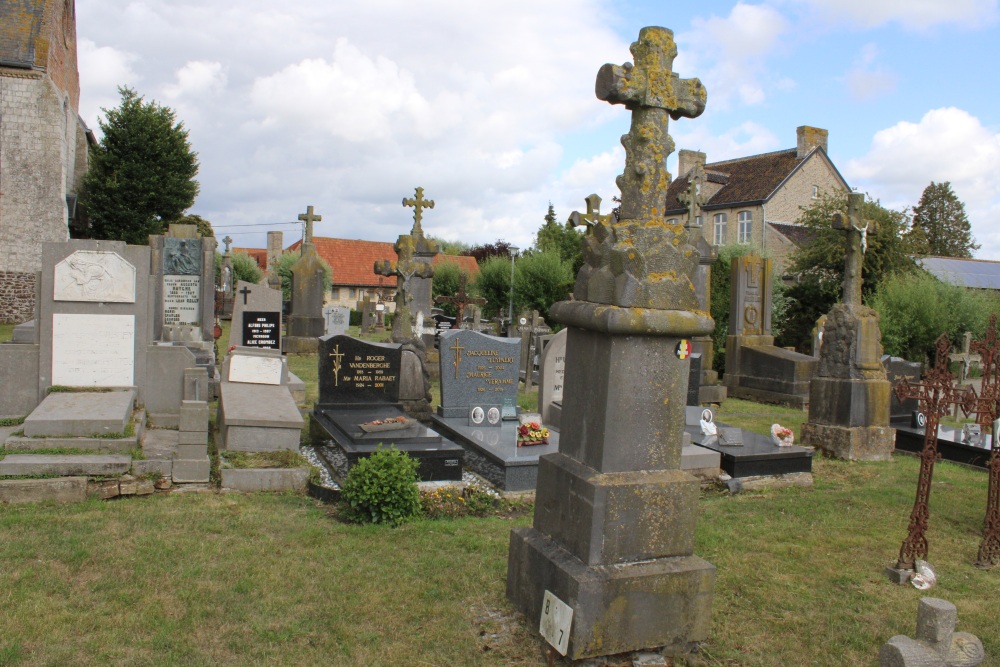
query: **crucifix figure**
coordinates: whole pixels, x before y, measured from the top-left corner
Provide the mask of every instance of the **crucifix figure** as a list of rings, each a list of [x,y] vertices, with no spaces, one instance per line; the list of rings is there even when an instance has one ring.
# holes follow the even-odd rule
[[[457,308],[457,317],[455,322],[451,328],[456,329],[460,328],[463,321],[465,305],[485,305],[488,301],[481,297],[473,297],[467,294],[466,290],[467,282],[467,277],[463,272],[460,276],[460,284],[458,292],[452,296],[439,295],[435,299],[435,303],[449,303],[453,305]]]
[[[225,245],[225,254],[229,254],[230,252],[230,244],[234,241],[228,235],[227,236],[223,238],[223,242]]]
[[[249,287],[245,286],[240,290],[238,291],[243,295],[244,301],[244,305],[247,305],[247,302],[248,296],[252,291]]]
[[[701,162],[697,162],[691,172],[688,189],[681,193],[678,197],[678,201],[683,204],[688,208],[688,219],[686,227],[690,229],[697,228],[702,226],[699,222],[701,207],[708,201],[708,197],[704,193],[704,187],[705,175],[703,166]]]
[[[413,234],[406,236],[400,236],[394,246],[397,256],[397,261],[379,260],[374,263],[374,273],[384,276],[396,276],[397,280],[395,301],[396,305],[395,316],[393,320],[392,335],[394,342],[409,341],[413,336],[411,317],[409,307],[412,297],[409,291],[409,283],[413,277],[428,278],[433,277],[433,267],[428,261],[414,258],[415,238]]]
[[[926,417],[924,444],[920,457],[921,461],[915,502],[910,515],[908,533],[902,544],[896,568],[900,570],[913,570],[916,559],[926,560],[928,551],[926,535],[929,519],[929,501],[933,469],[938,456],[938,427],[941,418],[949,413],[951,404],[967,406],[976,398],[970,387],[956,387],[954,375],[948,370],[950,345],[948,334],[942,334],[935,343],[936,352],[934,366],[920,383],[911,383],[905,378],[896,386],[895,393],[900,402],[912,398],[918,399],[918,408]]]
[[[843,302],[849,306],[860,306],[862,301],[862,273],[864,253],[866,249],[866,237],[869,224],[867,220],[862,226],[862,210],[865,196],[861,193],[849,193],[848,198],[848,208],[847,219],[839,212],[833,215],[832,228],[845,232],[845,266],[843,286]]]
[[[314,206],[308,205],[306,213],[298,214],[298,219],[305,222],[305,229],[303,241],[303,245],[312,244],[313,232],[313,222],[317,222],[323,220],[321,215],[314,214]]]
[[[418,186],[415,190],[415,197],[402,199],[402,205],[405,207],[414,207],[414,224],[410,234],[415,235],[423,235],[423,231],[421,226],[422,214],[424,208],[433,209],[435,204],[433,200],[429,200],[423,199],[423,188]]]

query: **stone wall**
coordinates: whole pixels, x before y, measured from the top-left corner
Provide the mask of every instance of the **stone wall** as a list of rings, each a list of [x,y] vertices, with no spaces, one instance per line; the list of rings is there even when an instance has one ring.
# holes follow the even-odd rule
[[[35,296],[36,274],[0,271],[0,324],[22,323],[34,317]]]
[[[796,223],[802,215],[802,206],[807,208],[817,200],[813,198],[813,185],[818,187],[820,197],[825,193],[847,192],[828,157],[823,153],[817,152],[797,169],[767,204],[768,222],[789,223]]]

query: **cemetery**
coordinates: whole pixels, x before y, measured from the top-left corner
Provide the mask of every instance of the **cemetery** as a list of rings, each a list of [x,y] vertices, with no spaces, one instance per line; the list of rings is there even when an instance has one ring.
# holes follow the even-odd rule
[[[654,666],[868,664],[888,667],[1000,665],[1000,638],[995,617],[1000,566],[1000,351],[997,318],[959,344],[944,331],[925,360],[890,356],[880,314],[866,299],[862,277],[870,226],[863,195],[851,192],[828,222],[844,246],[839,299],[815,326],[813,355],[775,343],[776,271],[761,247],[731,258],[724,330],[713,320],[713,273],[720,255],[699,226],[714,176],[697,162],[678,195],[665,161],[674,148],[668,121],[695,124],[709,98],[702,81],[673,71],[678,46],[670,29],[646,27],[631,46],[632,61],[598,67],[595,96],[629,118],[616,211],[602,215],[599,195],[585,196],[587,213],[573,212],[567,229],[581,228],[582,266],[559,301],[514,310],[514,247],[510,257],[509,304],[499,304],[463,272],[455,292],[434,293],[439,241],[425,234],[422,217],[436,206],[420,186],[401,200],[413,224],[370,268],[381,288],[350,307],[336,302],[313,233],[323,216],[310,204],[298,217],[304,233],[284,282],[274,264],[255,281],[236,276],[228,235],[223,253],[195,224],[172,223],[145,244],[77,238],[41,244],[33,319],[0,328],[0,584],[5,593],[0,664],[378,664]],[[664,218],[666,201],[688,219]]]

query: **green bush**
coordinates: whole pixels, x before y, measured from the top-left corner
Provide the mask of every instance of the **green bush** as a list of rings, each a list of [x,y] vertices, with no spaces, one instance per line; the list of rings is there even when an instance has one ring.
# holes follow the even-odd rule
[[[351,520],[361,523],[383,523],[396,526],[418,516],[421,510],[420,497],[416,486],[418,462],[393,447],[385,449],[380,446],[373,454],[360,460],[351,467],[342,491],[342,496],[348,506],[347,514]]]
[[[549,308],[556,302],[566,300],[573,287],[574,279],[571,262],[563,260],[556,252],[540,252],[535,251],[526,253],[517,259],[514,282],[515,301],[525,309],[536,310],[547,320]]]
[[[507,315],[509,306],[511,275],[511,261],[509,257],[494,256],[489,258],[480,264],[480,272],[475,282],[475,290],[488,301],[483,308],[484,317],[492,319],[500,315]],[[522,305],[515,294],[514,305],[514,312],[518,313]]]
[[[457,294],[460,286],[462,276],[465,275],[467,282],[467,294],[476,296],[474,286],[469,280],[467,272],[453,262],[441,261],[435,268],[432,283],[432,299],[441,296],[451,297]],[[457,307],[450,303],[439,304],[444,313],[451,317],[457,317]]]

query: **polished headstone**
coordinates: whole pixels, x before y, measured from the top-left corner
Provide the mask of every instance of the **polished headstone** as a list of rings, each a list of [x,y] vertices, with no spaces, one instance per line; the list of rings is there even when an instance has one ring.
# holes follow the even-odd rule
[[[441,401],[438,414],[450,418],[465,418],[472,405],[497,404],[503,406],[505,418],[512,418],[516,416],[518,384],[518,364],[520,343],[517,339],[502,338],[468,330],[451,330],[442,334],[440,343]]]
[[[339,404],[370,404],[379,403],[394,404],[399,402],[400,378],[402,359],[402,345],[390,343],[374,343],[344,335],[321,337],[319,348],[319,396],[318,405]]]
[[[250,346],[271,349],[280,349],[282,291],[240,280],[237,282],[229,341],[229,347],[240,346]]]

